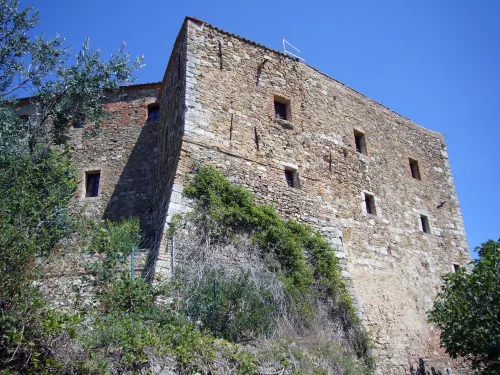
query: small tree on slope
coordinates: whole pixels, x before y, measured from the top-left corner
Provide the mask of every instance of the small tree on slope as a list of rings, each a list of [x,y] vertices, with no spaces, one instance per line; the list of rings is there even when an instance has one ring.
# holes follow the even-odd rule
[[[470,359],[474,368],[480,370],[482,374],[495,375],[500,374],[500,242],[491,240],[478,247],[479,258],[472,262],[473,268],[469,271],[463,268],[454,273],[443,276],[444,283],[432,309],[429,313],[429,320],[437,325],[441,330],[441,341],[447,352],[453,357],[461,356]]]

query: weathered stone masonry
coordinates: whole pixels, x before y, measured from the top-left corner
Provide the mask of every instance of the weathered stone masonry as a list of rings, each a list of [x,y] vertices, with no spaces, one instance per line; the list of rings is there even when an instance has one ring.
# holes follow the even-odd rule
[[[253,191],[261,202],[273,204],[283,216],[311,224],[329,239],[343,265],[364,322],[374,339],[379,374],[404,374],[420,357],[427,358],[441,369],[454,366],[439,348],[438,332],[426,323],[426,314],[440,285],[439,276],[453,269],[453,264],[466,264],[470,256],[443,135],[421,127],[313,68],[275,51],[192,18],[187,17],[176,40],[162,84],[139,85],[126,89],[128,97],[111,99],[106,104],[113,115],[98,138],[85,138],[82,129],[72,129],[72,142],[76,149],[75,158],[84,178],[85,171],[101,169],[101,186],[98,198],[85,198],[85,186],[83,182],[78,198],[97,214],[114,219],[139,215],[144,231],[156,240],[156,274],[170,274],[170,257],[165,232],[172,214],[187,210],[190,204],[181,195],[195,162],[214,165],[234,182]],[[148,105],[158,101],[161,107],[160,121],[146,122]],[[275,120],[274,100],[287,104],[287,121]],[[366,155],[356,151],[354,131],[365,134]],[[284,170],[293,170],[300,182],[300,188],[288,187]],[[410,158],[418,162],[420,179],[411,177]],[[373,196],[372,214],[367,213],[365,196]],[[428,233],[423,232],[421,214],[428,218]]]
[[[81,179],[76,198],[79,203],[86,205],[88,211],[112,220],[137,216],[141,222],[141,227],[147,237],[154,234],[152,193],[154,186],[154,173],[156,169],[156,161],[158,137],[158,121],[148,121],[148,106],[156,102],[159,94],[160,84],[147,84],[125,88],[122,94],[109,97],[104,104],[109,114],[109,118],[102,124],[102,131],[96,136],[88,136],[88,127],[70,129],[71,143],[75,150],[74,159],[80,172]],[[85,175],[87,171],[100,171],[99,196],[90,198],[85,198]]]

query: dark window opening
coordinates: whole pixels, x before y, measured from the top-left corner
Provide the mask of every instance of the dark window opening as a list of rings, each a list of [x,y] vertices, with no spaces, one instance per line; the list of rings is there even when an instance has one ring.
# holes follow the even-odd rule
[[[100,175],[100,171],[94,171],[90,172],[86,172],[86,197],[97,197],[98,195],[99,189]]]
[[[287,169],[283,172],[285,172],[285,179],[287,183],[288,187],[297,188],[299,188],[299,180],[297,170]]]
[[[29,116],[27,115],[20,115],[19,118],[25,123],[29,121]]]
[[[426,233],[430,233],[430,228],[429,221],[428,217],[424,215],[420,215],[421,230]]]
[[[374,197],[375,196],[365,193],[365,205],[367,214],[376,215],[376,209]]]
[[[456,272],[460,270],[461,266],[458,264],[453,264],[454,273],[455,272]]]
[[[148,107],[148,117],[147,121],[155,121],[159,120],[160,116],[160,107],[156,105],[154,106],[152,106]]]
[[[367,155],[366,147],[366,143],[365,136],[363,133],[356,130],[355,129],[354,133],[356,149],[357,152]]]
[[[74,120],[73,123],[74,128],[83,128],[86,120],[85,114],[80,114],[76,115]]]
[[[289,103],[288,103],[281,101],[275,99],[274,102],[275,118],[289,121],[288,110],[289,112]]]
[[[409,161],[411,173],[412,177],[416,179],[421,180],[421,179],[418,162],[415,160],[410,158]]]

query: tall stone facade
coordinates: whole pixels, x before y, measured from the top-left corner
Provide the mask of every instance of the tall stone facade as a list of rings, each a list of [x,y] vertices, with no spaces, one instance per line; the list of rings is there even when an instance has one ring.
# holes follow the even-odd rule
[[[112,219],[139,216],[145,233],[155,239],[156,275],[170,274],[170,254],[165,232],[172,214],[189,210],[189,203],[181,194],[195,163],[211,164],[222,171],[231,181],[252,191],[261,202],[274,205],[282,215],[312,225],[331,242],[344,268],[344,275],[351,280],[352,293],[364,323],[374,339],[378,374],[404,374],[423,357],[441,370],[455,366],[439,347],[439,333],[427,322],[426,315],[440,286],[440,276],[471,260],[443,135],[420,126],[302,62],[193,18],[186,18],[174,46],[162,84],[138,85],[125,89],[126,97],[110,98],[106,105],[113,114],[97,138],[83,136],[85,129],[71,129],[76,161],[82,175],[82,185],[77,198],[97,214]],[[99,170],[102,178],[98,197],[85,198],[86,173]],[[148,106],[159,102],[161,110],[159,121],[147,121]]]
[[[197,20],[188,18],[181,29],[165,75],[161,103],[162,109],[160,140],[166,143],[159,153],[160,179],[168,182],[167,191],[169,204],[166,217],[185,210],[189,204],[182,197],[182,191],[195,162],[214,165],[234,182],[253,191],[261,202],[273,204],[283,216],[311,224],[328,238],[345,264],[345,276],[351,278],[356,299],[365,324],[374,339],[379,374],[404,374],[421,356],[442,369],[453,366],[439,347],[439,333],[427,323],[426,314],[439,288],[441,275],[469,262],[469,251],[443,136],[418,125],[311,67],[275,51]],[[286,121],[276,118],[275,101],[284,105]],[[163,265],[169,266],[168,255],[161,246],[159,253]],[[286,178],[295,174],[296,187],[290,187]],[[162,156],[167,161],[161,166]]]

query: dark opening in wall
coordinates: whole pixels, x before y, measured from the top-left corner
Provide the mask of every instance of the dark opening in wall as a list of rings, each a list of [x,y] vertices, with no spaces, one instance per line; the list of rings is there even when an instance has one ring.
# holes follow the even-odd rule
[[[456,272],[460,270],[461,266],[458,264],[453,264],[453,268],[454,272]]]
[[[374,196],[366,193],[364,193],[365,201],[366,212],[369,214],[376,215],[376,209]]]
[[[73,121],[73,127],[76,128],[83,128],[86,120],[85,114],[81,114],[83,113],[76,115]]]
[[[366,144],[365,134],[359,131],[355,130],[354,131],[355,143],[356,147],[356,151],[358,152],[367,155]]]
[[[430,228],[429,221],[428,217],[424,215],[420,215],[420,218],[421,230],[426,233],[430,233]]]
[[[158,121],[160,116],[160,106],[158,105],[150,105],[148,108],[148,117],[147,121]]]
[[[280,97],[275,96],[274,99],[274,104],[275,118],[278,119],[289,121],[291,120],[290,109],[290,101]]]
[[[409,163],[412,177],[416,179],[421,180],[421,177],[419,169],[418,161],[417,161],[413,159],[409,158]]]
[[[86,197],[97,197],[99,192],[100,172],[101,171],[87,171],[86,174]]]
[[[297,188],[301,187],[300,186],[300,184],[298,174],[296,170],[290,169],[285,169],[284,174],[285,172],[285,179],[287,183],[288,187]]]

